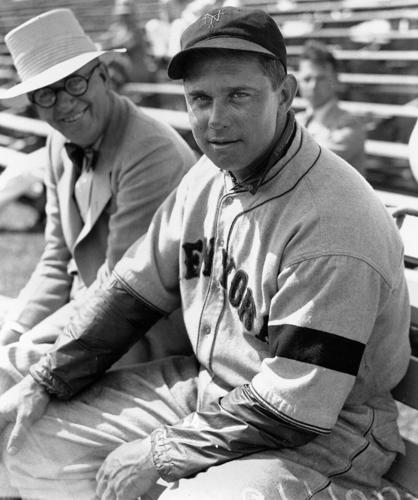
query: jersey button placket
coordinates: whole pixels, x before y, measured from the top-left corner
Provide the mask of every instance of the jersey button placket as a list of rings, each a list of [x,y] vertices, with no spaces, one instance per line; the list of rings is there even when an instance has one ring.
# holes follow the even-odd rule
[[[229,196],[224,199],[224,206],[229,206],[233,203],[233,199],[232,196]]]
[[[198,350],[199,360],[205,360],[209,365],[212,349],[212,345],[215,339],[216,331],[216,327],[224,305],[224,290],[219,281],[222,269],[223,253],[225,246],[225,229],[227,226],[225,219],[224,200],[219,210],[216,225],[214,255],[213,257],[211,282],[201,319],[201,324],[199,334]]]
[[[204,335],[209,335],[211,333],[211,329],[210,325],[206,324],[204,325],[203,325],[201,330]]]
[[[223,268],[225,265],[229,268],[232,261],[232,268],[235,268],[235,256],[232,249],[235,243],[231,237],[234,233],[233,228],[238,215],[242,212],[243,208],[239,195],[233,194],[228,194],[222,201],[219,211],[217,223],[217,244],[215,248],[214,262],[214,275],[217,279],[213,284],[212,291],[213,295],[217,297],[217,313],[214,327],[212,332],[211,339],[212,347],[209,366],[211,370],[215,370],[217,366],[217,362],[218,352],[222,356],[224,352],[224,340],[230,325],[225,323],[225,312],[228,308],[228,283],[231,277],[228,270],[225,277]]]

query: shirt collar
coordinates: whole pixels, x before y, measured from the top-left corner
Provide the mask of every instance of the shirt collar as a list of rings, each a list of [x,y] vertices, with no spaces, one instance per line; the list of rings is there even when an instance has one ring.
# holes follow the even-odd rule
[[[248,191],[252,194],[255,194],[263,182],[270,169],[285,155],[294,136],[295,130],[295,118],[293,110],[289,109],[287,116],[287,120],[284,129],[280,135],[274,138],[271,146],[264,155],[253,163],[252,173],[245,179],[238,182],[233,174],[229,172],[234,184],[233,189],[235,191],[243,189]]]

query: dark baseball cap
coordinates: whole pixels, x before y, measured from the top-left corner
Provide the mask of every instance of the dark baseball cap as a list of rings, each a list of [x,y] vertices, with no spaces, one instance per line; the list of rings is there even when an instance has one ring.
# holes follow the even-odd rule
[[[213,8],[201,16],[182,33],[181,40],[181,51],[174,55],[168,67],[168,76],[172,79],[183,79],[184,65],[190,52],[203,49],[226,49],[258,53],[279,60],[286,71],[287,67],[286,47],[283,37],[276,23],[271,16],[262,10],[256,9],[229,7]]]

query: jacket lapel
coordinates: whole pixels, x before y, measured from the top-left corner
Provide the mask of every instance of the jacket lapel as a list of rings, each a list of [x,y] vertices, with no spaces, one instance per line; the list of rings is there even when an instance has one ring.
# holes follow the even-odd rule
[[[119,119],[122,110],[122,106],[120,101],[112,95],[112,101],[111,120],[104,134],[101,142],[97,162],[93,174],[91,197],[90,207],[86,219],[85,223],[76,241],[77,244],[85,238],[90,232],[102,213],[112,196],[111,185],[111,175],[118,149],[116,145],[120,144],[119,136],[123,127]]]
[[[100,151],[97,164],[93,174],[90,205],[85,222],[78,237],[76,242],[77,244],[88,235],[111,197],[110,177],[113,163],[106,158],[104,158]]]
[[[62,175],[58,181],[57,188],[60,207],[61,212],[62,228],[65,240],[70,248],[72,249],[83,227],[83,223],[81,218],[73,195],[75,179],[75,169],[71,161],[63,148],[61,152],[61,158],[64,166]]]

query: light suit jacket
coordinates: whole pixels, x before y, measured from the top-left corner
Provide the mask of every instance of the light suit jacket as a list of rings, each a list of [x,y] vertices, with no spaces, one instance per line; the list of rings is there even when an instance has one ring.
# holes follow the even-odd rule
[[[99,284],[108,277],[115,264],[130,245],[145,232],[156,209],[195,161],[195,155],[179,135],[171,128],[147,115],[126,98],[112,93],[112,111],[110,121],[101,141],[98,158],[93,175],[90,209],[84,225],[80,216],[73,194],[75,178],[74,167],[67,155],[64,146],[66,139],[55,131],[47,142],[48,162],[46,175],[47,201],[47,220],[45,236],[45,249],[31,278],[20,294],[6,321],[17,323],[25,332],[41,322],[43,333],[50,329],[55,333],[68,322],[87,287],[94,283]]]
[[[307,110],[296,114],[297,121],[306,128],[320,145],[324,146],[340,156],[358,170],[360,173],[365,174],[365,159],[364,155],[365,133],[363,125],[359,119],[340,107],[336,99],[331,102],[326,104],[323,110],[313,114]]]

